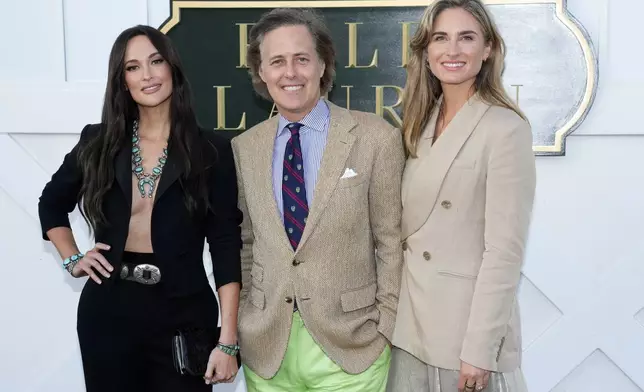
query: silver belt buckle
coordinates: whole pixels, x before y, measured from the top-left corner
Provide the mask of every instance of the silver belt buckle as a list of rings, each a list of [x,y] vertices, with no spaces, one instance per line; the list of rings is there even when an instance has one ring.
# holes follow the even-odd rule
[[[148,264],[140,264],[134,267],[133,276],[134,280],[139,283],[148,285],[152,285],[156,284],[160,281],[161,275],[160,269],[156,266]],[[149,272],[149,278],[144,277],[146,272]]]

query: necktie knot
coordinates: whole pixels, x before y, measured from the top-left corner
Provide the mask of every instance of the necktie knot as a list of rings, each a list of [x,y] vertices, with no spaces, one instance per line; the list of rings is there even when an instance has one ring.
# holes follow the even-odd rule
[[[300,127],[303,125],[300,123],[289,123],[287,126],[287,127],[291,133],[292,136],[298,135],[299,133]]]

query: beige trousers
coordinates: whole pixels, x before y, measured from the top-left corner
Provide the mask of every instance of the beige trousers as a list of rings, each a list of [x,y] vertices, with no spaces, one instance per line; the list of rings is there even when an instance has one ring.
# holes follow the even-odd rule
[[[457,392],[457,387],[459,376],[459,371],[438,368],[425,363],[403,350],[394,347],[392,351],[391,363],[386,392]],[[493,372],[490,376],[488,386],[482,392],[528,392],[520,367],[511,373],[497,373]]]

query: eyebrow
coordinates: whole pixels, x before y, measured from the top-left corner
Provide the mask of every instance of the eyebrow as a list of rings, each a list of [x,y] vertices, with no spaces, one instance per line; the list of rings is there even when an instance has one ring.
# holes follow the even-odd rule
[[[148,56],[148,60],[149,59],[157,55],[159,55],[159,52],[155,52],[151,54]],[[138,60],[136,59],[130,59],[125,62],[125,64],[127,64],[131,62],[138,62]]]
[[[299,52],[293,54],[293,57],[304,56],[310,56],[310,54],[306,52]],[[269,57],[269,61],[272,61],[276,59],[284,58],[286,56],[279,54],[281,55],[276,55],[270,58]]]
[[[458,36],[471,35],[469,34],[478,35],[475,31],[471,30],[465,30],[467,31],[462,31],[458,33]],[[435,32],[430,36],[432,37],[439,35],[437,36],[446,36],[447,34],[446,32],[438,31],[439,32]]]

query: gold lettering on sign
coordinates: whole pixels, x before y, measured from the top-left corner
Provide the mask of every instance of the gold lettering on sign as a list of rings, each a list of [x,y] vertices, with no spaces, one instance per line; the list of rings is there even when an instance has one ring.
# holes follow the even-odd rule
[[[349,110],[350,110],[350,89],[354,87],[355,86],[342,85],[341,88],[346,88],[346,109]]]
[[[217,126],[214,130],[228,130],[241,131],[246,129],[246,112],[243,112],[241,120],[239,126],[236,128],[226,128],[226,103],[225,99],[226,89],[231,88],[231,86],[212,86],[217,89]]]
[[[375,93],[375,113],[380,116],[384,118],[386,112],[394,121],[396,127],[402,128],[402,120],[395,111],[394,108],[399,106],[402,102],[403,89],[397,86],[393,85],[383,85],[381,86],[372,86],[376,88]],[[384,90],[387,88],[393,89],[396,91],[397,99],[395,104],[390,106],[384,106]]]
[[[402,63],[400,67],[406,68],[408,64],[410,53],[410,27],[414,24],[418,24],[418,22],[400,22],[402,25]]]
[[[345,22],[349,27],[349,64],[344,68],[373,68],[377,67],[378,61],[378,49],[375,49],[371,64],[364,66],[358,65],[357,62],[358,45],[357,44],[357,26],[364,23],[352,22]]]
[[[270,112],[269,117],[269,119],[273,117],[275,115],[279,113],[279,112],[275,103],[274,102]]]
[[[517,105],[519,105],[519,101],[520,95],[519,96],[520,91],[520,87],[524,86],[520,84],[513,84],[512,87],[515,87],[515,101]]]
[[[235,68],[248,68],[247,59],[247,50],[249,45],[248,40],[249,27],[255,25],[255,23],[236,23],[237,26],[239,26],[239,65]]]

